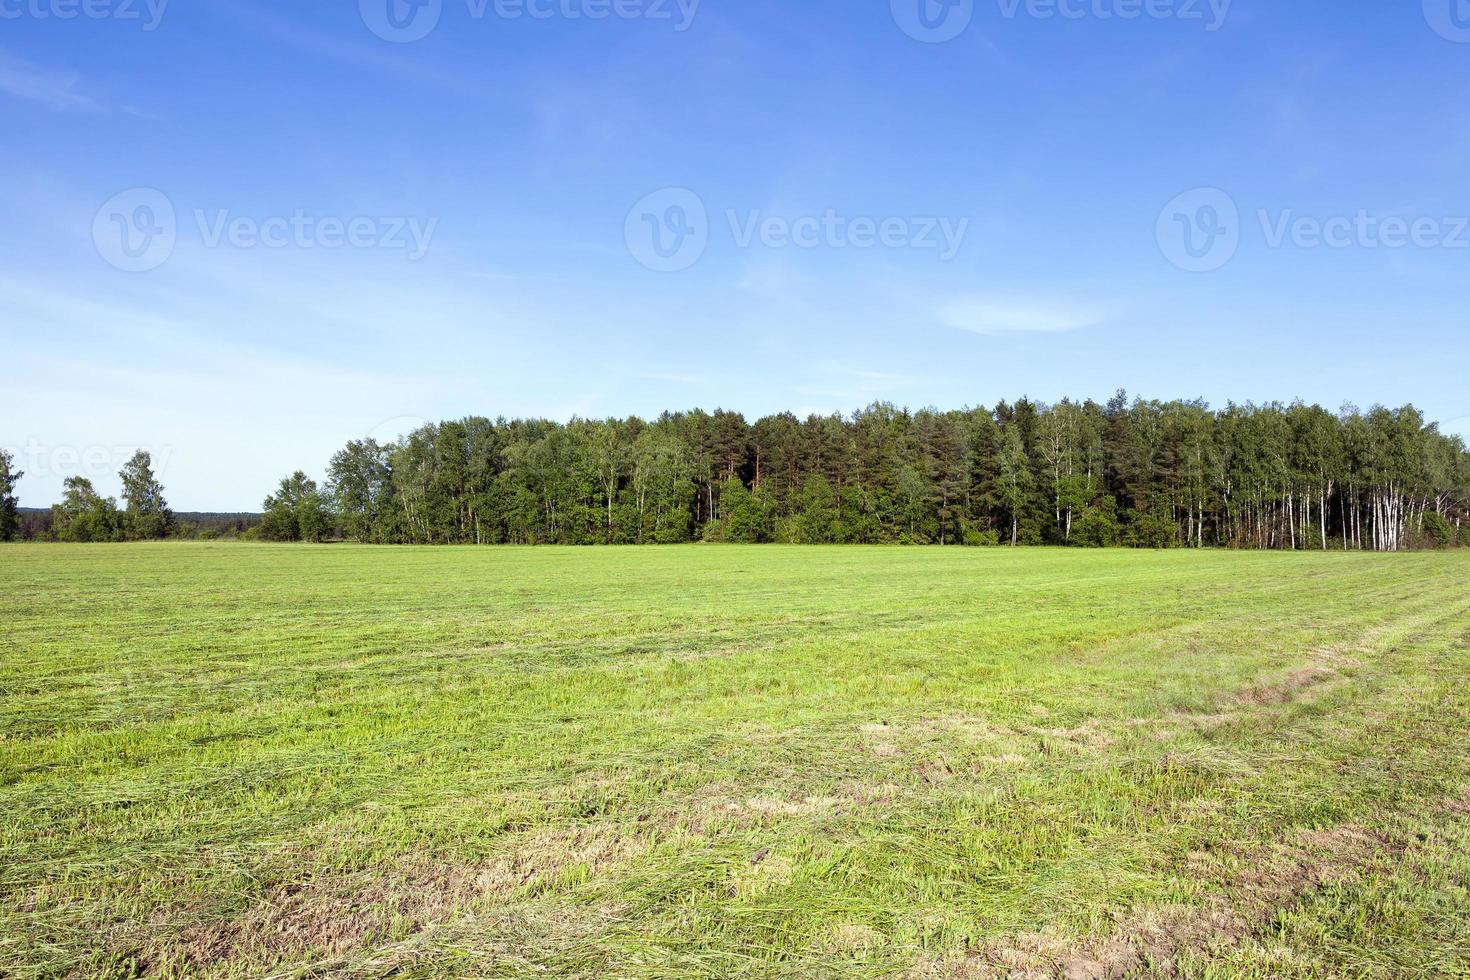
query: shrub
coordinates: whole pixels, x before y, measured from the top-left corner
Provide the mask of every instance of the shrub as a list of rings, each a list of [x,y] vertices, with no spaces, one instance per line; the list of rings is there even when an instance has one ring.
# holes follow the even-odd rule
[[[687,514],[672,516],[665,525],[654,534],[655,541],[659,544],[666,545],[686,543],[690,540],[689,521]]]
[[[1176,546],[1178,538],[1178,527],[1166,506],[1158,506],[1146,513],[1136,516],[1129,528],[1129,541],[1134,547],[1153,549],[1166,549]]]
[[[1088,507],[1082,514],[1073,529],[1072,539],[1074,543],[1083,547],[1098,548],[1117,547],[1121,540],[1121,530],[1116,514],[1116,505],[1113,497],[1103,497],[1100,503]]]
[[[1433,511],[1427,511],[1423,517],[1423,533],[1428,543],[1433,547],[1439,549],[1449,548],[1454,542],[1454,531],[1444,517]]]
[[[738,478],[731,478],[722,485],[720,504],[722,540],[734,543],[759,543],[768,539],[768,517],[763,496],[751,493]]]

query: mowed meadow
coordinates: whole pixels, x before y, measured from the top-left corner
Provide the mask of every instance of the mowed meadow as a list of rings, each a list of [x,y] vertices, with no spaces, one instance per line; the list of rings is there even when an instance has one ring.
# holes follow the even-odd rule
[[[1470,555],[687,546],[664,549],[437,549],[148,543],[0,547],[0,976],[973,976],[1470,976]]]

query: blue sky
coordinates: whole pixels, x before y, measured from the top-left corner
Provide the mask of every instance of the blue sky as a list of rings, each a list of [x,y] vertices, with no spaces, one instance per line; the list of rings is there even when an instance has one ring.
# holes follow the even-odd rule
[[[1350,3],[1296,0],[960,0],[787,0],[442,0],[418,10],[401,0],[172,0],[0,0],[0,329],[6,348],[0,438],[27,471],[21,504],[48,506],[74,471],[117,493],[116,466],[137,446],[153,451],[176,509],[252,509],[289,469],[316,474],[345,440],[463,414],[607,417],[699,406],[747,413],[849,411],[875,400],[950,408],[1016,398],[1106,397],[1120,386],[1149,397],[1416,404],[1454,431],[1470,432],[1466,287],[1470,264],[1470,2]],[[428,32],[416,41],[384,40],[391,22]]]

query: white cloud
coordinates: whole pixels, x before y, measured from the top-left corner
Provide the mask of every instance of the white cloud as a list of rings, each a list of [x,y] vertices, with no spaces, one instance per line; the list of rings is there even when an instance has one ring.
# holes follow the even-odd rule
[[[640,373],[638,377],[643,380],[694,386],[705,386],[709,380],[703,376],[694,373],[677,371],[665,371],[659,370]]]
[[[803,290],[819,282],[815,277],[797,271],[787,259],[747,262],[742,266],[740,278],[735,284],[737,289],[772,299],[793,299]]]
[[[77,90],[81,80],[76,76],[49,71],[24,60],[0,52],[0,91],[17,98],[40,103],[56,111],[82,110],[88,111],[100,108],[93,98]]]
[[[1098,324],[1106,317],[1096,309],[1033,303],[976,298],[952,301],[940,308],[938,314],[941,321],[952,328],[983,334],[1016,333],[1050,333],[1070,331]]]

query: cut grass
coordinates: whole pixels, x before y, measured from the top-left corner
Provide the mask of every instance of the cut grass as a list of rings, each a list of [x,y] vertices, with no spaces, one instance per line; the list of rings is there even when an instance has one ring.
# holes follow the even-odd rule
[[[1470,555],[1269,554],[695,547],[658,550],[381,549],[168,544],[132,546],[17,546],[0,549],[0,887],[0,975],[376,976],[515,975],[1102,975],[1176,970],[1192,976],[1470,975],[1466,789],[1470,784]]]

